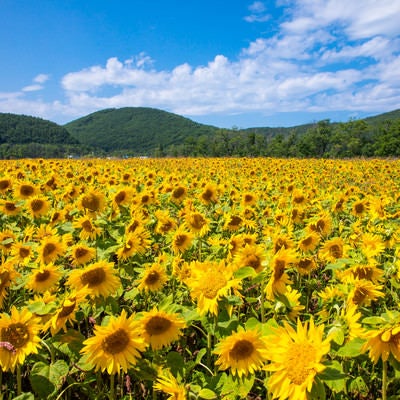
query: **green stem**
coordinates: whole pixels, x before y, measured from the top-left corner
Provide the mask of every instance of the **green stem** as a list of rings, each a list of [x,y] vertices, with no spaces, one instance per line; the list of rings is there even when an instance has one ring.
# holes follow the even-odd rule
[[[385,361],[383,361],[382,376],[382,400],[387,400],[387,362]]]
[[[111,400],[115,400],[115,374],[111,374],[110,377],[110,388],[109,399]]]
[[[261,323],[265,323],[265,285],[264,283],[261,287],[260,304],[261,319]]]
[[[21,366],[19,363],[17,366],[17,395],[19,396],[22,392],[22,383],[21,370]]]

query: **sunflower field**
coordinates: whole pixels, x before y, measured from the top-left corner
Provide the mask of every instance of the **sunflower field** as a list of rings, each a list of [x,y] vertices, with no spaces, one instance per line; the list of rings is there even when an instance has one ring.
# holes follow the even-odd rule
[[[35,399],[222,399],[226,400],[399,399],[400,387],[400,160],[339,160],[307,159],[239,158],[137,159],[27,160],[0,160],[0,399],[28,400]]]

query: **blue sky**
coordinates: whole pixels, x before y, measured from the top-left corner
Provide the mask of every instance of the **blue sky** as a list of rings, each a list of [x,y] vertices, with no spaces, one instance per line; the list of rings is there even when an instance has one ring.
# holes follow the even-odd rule
[[[400,108],[400,0],[278,0],[274,1],[220,0],[143,0],[139,1],[97,0],[0,0],[0,111],[37,116],[62,124],[101,109],[134,106],[154,107],[182,115],[196,121],[221,127],[290,126],[328,118],[334,121],[346,121],[352,118],[361,118]]]

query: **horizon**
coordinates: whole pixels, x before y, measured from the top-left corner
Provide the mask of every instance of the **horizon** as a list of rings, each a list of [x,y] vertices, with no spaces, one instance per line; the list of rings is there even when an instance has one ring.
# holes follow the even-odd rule
[[[105,0],[33,3],[28,0],[22,0],[17,4],[11,0],[4,0],[0,6],[3,21],[0,26],[2,63],[0,70],[0,112],[35,116],[63,125],[76,119],[107,108],[138,107],[156,108],[185,117],[197,122],[222,128],[277,127],[291,127],[326,119],[336,122],[346,122],[352,119],[361,119],[398,109],[400,102],[400,31],[398,27],[400,0],[365,0],[362,4],[339,0],[292,0],[258,1],[236,0],[229,3],[218,1],[186,2],[179,0],[145,2],[125,1],[112,4]]]

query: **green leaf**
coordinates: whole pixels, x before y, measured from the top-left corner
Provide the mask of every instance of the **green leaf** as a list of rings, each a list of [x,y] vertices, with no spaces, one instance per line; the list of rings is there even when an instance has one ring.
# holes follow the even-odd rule
[[[328,335],[330,337],[332,337],[333,341],[339,345],[342,345],[344,342],[344,332],[342,327],[340,326],[334,326],[329,330]]]
[[[253,267],[245,266],[247,267],[243,267],[234,272],[234,277],[240,279],[244,279],[249,277],[252,278],[256,276],[257,274]]]
[[[62,386],[63,382],[69,371],[68,364],[63,360],[57,360],[55,363],[49,364],[43,362],[39,362],[35,363],[32,369],[30,376],[30,381],[33,389],[36,394],[41,398],[45,398],[49,397],[54,393]]]
[[[316,378],[311,390],[309,398],[313,400],[324,400],[326,399],[326,395],[325,388],[323,383],[320,379]]]
[[[13,397],[13,400],[35,400],[34,394],[30,392],[26,392],[28,393],[23,393],[20,395],[16,397]]]
[[[172,351],[168,353],[167,358],[167,364],[173,375],[175,375],[176,376],[179,372],[183,377],[183,372],[185,368],[185,363],[182,356],[178,352]]]
[[[207,353],[207,349],[205,348],[201,348],[196,357],[195,364],[196,362],[196,365],[200,363],[203,356]]]
[[[202,388],[198,394],[198,397],[202,399],[209,400],[217,399],[218,398],[217,394],[213,391],[209,389],[205,388],[203,390]]]
[[[379,316],[370,316],[372,317],[367,317],[362,320],[363,325],[364,324],[373,325],[378,325],[383,324],[386,322],[385,319]]]
[[[358,377],[351,381],[349,387],[349,392],[351,392],[355,394],[367,395],[369,393],[369,389],[364,380],[361,376],[358,376]]]
[[[223,384],[221,391],[222,398],[231,400],[239,398],[242,399],[246,398],[248,394],[251,390],[254,384],[255,378],[254,374],[249,376],[250,377],[236,378],[232,376],[227,376]]]
[[[359,356],[362,352],[361,349],[363,345],[365,342],[365,340],[359,338],[355,338],[346,344],[338,350],[337,354],[342,357],[346,357],[350,358]]]
[[[60,333],[53,337],[51,341],[53,345],[57,350],[66,355],[71,359],[78,359],[80,356],[80,351],[83,347],[82,343],[86,338],[77,330],[70,329],[66,332]]]
[[[335,360],[327,363],[327,368],[323,371],[318,376],[331,390],[337,393],[345,390],[345,377],[347,376],[343,371],[342,364]]]

